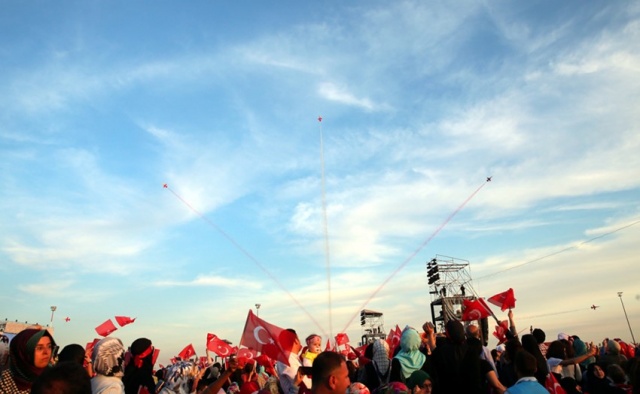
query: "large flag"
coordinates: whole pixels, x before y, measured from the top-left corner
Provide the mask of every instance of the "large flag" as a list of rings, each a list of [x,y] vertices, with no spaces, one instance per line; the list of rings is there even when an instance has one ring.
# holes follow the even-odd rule
[[[463,310],[461,320],[466,321],[478,320],[486,317],[491,316],[491,312],[489,308],[482,298],[474,300],[470,300],[464,299],[463,302],[464,309]]]
[[[105,337],[117,330],[117,328],[111,320],[112,319],[108,319],[108,320],[101,324],[95,328],[96,332],[101,336]]]
[[[295,334],[267,322],[257,317],[250,309],[247,318],[240,343],[243,346],[254,349],[266,355],[273,360],[277,360],[289,365],[288,358],[296,338]]]
[[[120,327],[124,327],[124,326],[132,323],[135,322],[135,318],[131,319],[130,317],[122,316],[115,316],[115,318]]]
[[[178,355],[182,360],[187,360],[193,356],[197,354],[196,353],[195,349],[192,344],[188,344]]]
[[[207,342],[207,349],[213,352],[217,355],[221,357],[228,357],[234,353],[233,348],[225,341],[221,339],[214,335],[212,339]]]
[[[503,310],[515,308],[515,303],[516,299],[515,298],[513,289],[509,288],[507,291],[497,294],[487,299],[487,301],[501,308],[502,312]]]

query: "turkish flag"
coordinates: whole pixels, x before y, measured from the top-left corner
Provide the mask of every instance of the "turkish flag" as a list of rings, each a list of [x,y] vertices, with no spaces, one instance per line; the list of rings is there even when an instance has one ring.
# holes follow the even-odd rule
[[[549,373],[546,378],[545,383],[545,387],[550,394],[566,394],[566,391],[562,388],[560,384],[557,380],[553,373]]]
[[[240,344],[265,354],[273,360],[277,360],[289,365],[288,358],[296,338],[295,334],[267,322],[257,317],[250,309],[249,311]]]
[[[182,360],[187,360],[193,356],[197,354],[192,344],[188,344],[178,355]]]
[[[124,327],[124,326],[132,323],[135,322],[135,318],[131,319],[130,317],[122,316],[115,316],[115,318],[120,327]]]
[[[343,345],[345,345],[349,343],[349,339],[346,333],[338,333],[335,337],[336,343],[338,346]]]
[[[198,358],[200,359],[199,360],[198,365],[201,369],[205,369],[207,367],[208,361],[208,357],[206,356],[202,356]]]
[[[398,331],[397,331],[399,328],[396,324],[396,330],[392,329],[390,331],[388,335],[386,340],[388,345],[389,345],[389,355],[393,355],[396,347],[399,346],[401,338],[401,331],[399,334]]]
[[[478,320],[492,315],[489,308],[482,298],[474,300],[463,299],[463,304],[464,308],[462,314],[461,321],[467,321]]]
[[[512,288],[509,288],[507,291],[497,294],[487,299],[487,301],[501,308],[502,311],[509,309],[515,308],[515,302],[516,300],[514,296],[514,292]]]
[[[327,339],[327,342],[325,347],[325,351],[332,351],[333,349],[330,342],[330,339]]]
[[[86,347],[85,348],[85,355],[90,359],[91,359],[92,353],[92,351],[96,343],[100,341],[100,339],[96,338],[91,342],[87,343]]]
[[[228,357],[234,353],[233,348],[225,341],[217,337],[207,342],[207,349],[213,352],[217,355],[221,357]]]
[[[108,336],[111,333],[117,330],[117,328],[111,320],[112,319],[108,319],[108,320],[96,327],[95,329],[98,334],[104,337]]]
[[[212,340],[218,338],[217,335],[216,335],[212,333],[208,333],[207,336],[207,343],[208,343]]]
[[[493,332],[494,338],[495,336],[498,340],[498,344],[500,344],[504,342],[506,342],[507,338],[506,337],[506,333],[508,329],[508,321],[504,320],[500,322],[498,326],[495,326],[495,331]]]
[[[249,360],[251,360],[255,359],[257,355],[255,351],[253,349],[243,348],[238,350],[237,355],[238,358],[243,357]]]

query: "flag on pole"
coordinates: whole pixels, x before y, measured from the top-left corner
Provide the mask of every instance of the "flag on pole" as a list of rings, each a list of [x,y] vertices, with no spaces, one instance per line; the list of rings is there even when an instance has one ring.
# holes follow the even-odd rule
[[[196,353],[195,349],[192,344],[188,344],[178,355],[182,360],[187,360],[191,358],[192,356],[196,355]]]
[[[293,346],[294,342],[297,338],[295,334],[265,321],[256,316],[250,309],[249,311],[242,336],[239,344],[251,348],[266,355],[273,360],[277,360],[289,365],[289,355]]]
[[[513,289],[509,288],[507,291],[497,294],[487,299],[487,301],[501,308],[502,312],[503,310],[515,308],[515,303],[516,299],[515,298]]]
[[[135,318],[131,319],[130,317],[122,316],[115,316],[115,318],[120,327],[123,327],[134,322],[135,322]]]
[[[474,300],[463,299],[463,310],[461,320],[464,321],[468,321],[477,320],[491,316],[491,311],[482,298]]]
[[[117,330],[117,328],[111,320],[112,319],[108,319],[108,320],[96,327],[95,329],[98,334],[99,335],[105,337]]]

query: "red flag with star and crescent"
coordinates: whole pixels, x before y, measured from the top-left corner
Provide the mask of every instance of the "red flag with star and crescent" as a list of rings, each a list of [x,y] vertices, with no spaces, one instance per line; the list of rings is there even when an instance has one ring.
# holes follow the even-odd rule
[[[463,299],[463,305],[464,309],[463,310],[461,320],[464,321],[471,321],[480,319],[485,318],[491,316],[491,312],[488,306],[481,297],[475,300],[471,300]]]
[[[189,344],[180,352],[178,356],[183,360],[187,360],[196,355],[196,353],[195,349],[192,344]]]
[[[252,348],[260,353],[265,354],[273,360],[277,360],[289,365],[289,355],[297,335],[265,321],[256,316],[250,309],[247,318],[240,343],[241,346]]]
[[[507,291],[497,294],[487,299],[487,301],[501,308],[502,311],[509,309],[515,308],[515,304],[516,300],[515,298],[513,289],[509,288]]]
[[[207,346],[206,344],[207,349],[213,352],[217,355],[221,357],[228,357],[234,353],[233,347],[223,340],[212,334],[209,334],[208,337]],[[210,339],[209,335],[213,335]]]

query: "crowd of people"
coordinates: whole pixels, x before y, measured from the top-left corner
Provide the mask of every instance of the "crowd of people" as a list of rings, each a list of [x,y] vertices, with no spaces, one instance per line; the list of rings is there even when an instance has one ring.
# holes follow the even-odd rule
[[[322,338],[315,334],[309,335],[302,344],[293,329],[288,329],[296,338],[288,353],[288,362],[273,362],[269,359],[231,356],[218,361],[208,356],[206,363],[179,359],[166,367],[155,367],[153,361],[154,348],[151,340],[141,337],[126,347],[118,338],[106,337],[97,342],[89,352],[79,344],[66,344],[55,358],[52,353],[57,343],[46,329],[32,328],[21,331],[10,341],[8,365],[0,365],[0,394],[189,394],[399,394],[462,393],[478,394],[561,393],[571,394],[580,393],[640,393],[640,350],[617,339],[605,339],[597,345],[583,341],[579,336],[560,333],[549,342],[543,329],[531,329],[529,333],[519,336],[512,321],[505,342],[492,349],[486,348],[486,339],[477,325],[450,320],[445,325],[444,333],[436,333],[433,324],[426,322],[421,331],[407,326],[402,332],[400,342],[393,350],[384,339],[376,339],[359,350],[349,346],[333,351],[322,351]]]

